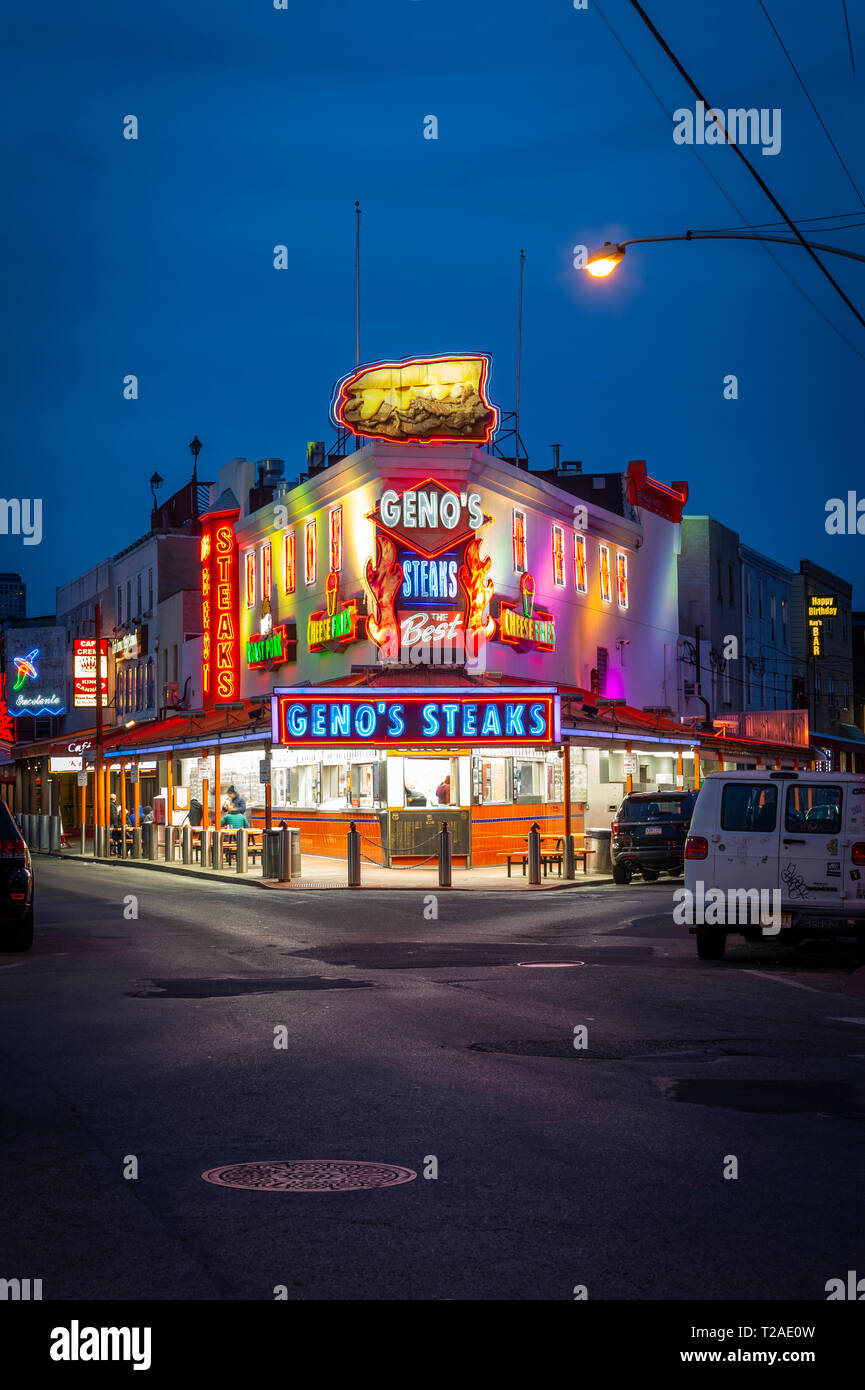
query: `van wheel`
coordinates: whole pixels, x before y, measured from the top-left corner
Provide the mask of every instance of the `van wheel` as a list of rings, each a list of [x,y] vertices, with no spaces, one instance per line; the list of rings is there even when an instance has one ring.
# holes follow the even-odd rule
[[[659,871],[651,869],[642,869],[641,871],[643,880],[647,882],[656,882],[659,878]]]
[[[623,864],[616,864],[612,865],[612,871],[613,881],[618,884],[628,884],[631,879],[631,871]]]
[[[696,937],[697,955],[700,960],[720,960],[724,957],[726,945],[726,933],[719,931],[715,928],[697,928]]]
[[[25,917],[7,929],[0,938],[0,951],[5,952],[29,951],[32,947],[34,934],[34,915],[32,904]]]

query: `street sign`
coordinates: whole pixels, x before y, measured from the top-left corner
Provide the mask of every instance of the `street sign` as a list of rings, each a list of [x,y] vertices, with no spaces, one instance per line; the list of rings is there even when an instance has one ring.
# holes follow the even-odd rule
[[[259,781],[261,785],[267,785],[271,783],[271,760],[266,758],[259,761]]]
[[[201,778],[208,778],[209,776],[210,765],[209,758],[205,757],[200,757],[198,760],[198,773]]]
[[[133,766],[130,770],[129,777],[130,775],[130,782],[134,784],[138,783],[139,779],[139,770],[137,766]]]
[[[637,754],[625,752],[623,759],[623,770],[625,776],[632,776],[636,774],[638,770]]]
[[[86,771],[78,771],[77,776],[77,783],[78,787],[84,787],[86,788],[88,780],[88,775]]]

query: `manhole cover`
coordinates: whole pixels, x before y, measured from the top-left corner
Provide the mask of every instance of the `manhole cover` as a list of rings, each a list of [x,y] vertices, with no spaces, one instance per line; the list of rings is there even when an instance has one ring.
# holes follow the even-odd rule
[[[416,1180],[417,1174],[412,1170],[391,1164],[347,1160],[287,1160],[238,1163],[210,1169],[202,1174],[203,1180],[225,1187],[266,1191],[316,1192],[337,1192],[394,1187]]]
[[[517,962],[518,966],[525,968],[550,969],[575,968],[585,964],[581,961],[567,961],[563,962]]]

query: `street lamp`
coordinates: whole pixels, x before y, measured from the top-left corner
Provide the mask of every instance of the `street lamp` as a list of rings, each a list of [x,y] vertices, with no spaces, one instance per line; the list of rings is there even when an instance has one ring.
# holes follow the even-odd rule
[[[774,242],[809,248],[865,262],[865,256],[839,247],[791,237],[751,232],[689,230],[683,234],[663,236],[631,238],[617,243],[605,242],[602,247],[589,255],[584,267],[589,274],[596,278],[605,278],[611,275],[624,257],[626,248],[633,245],[660,242],[685,241],[709,239],[729,239],[762,242]]]

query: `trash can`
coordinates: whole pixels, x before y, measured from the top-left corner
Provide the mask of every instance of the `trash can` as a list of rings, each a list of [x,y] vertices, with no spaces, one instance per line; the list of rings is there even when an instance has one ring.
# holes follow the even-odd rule
[[[288,850],[290,858],[290,874],[292,880],[301,877],[301,856],[300,829],[296,827],[287,827],[285,833],[288,839]]]
[[[585,834],[594,842],[590,848],[590,862],[588,866],[590,872],[612,874],[611,853],[611,843],[612,833],[611,828],[587,828]]]
[[[262,877],[266,879],[281,879],[282,830],[278,829],[263,830],[262,837]]]

